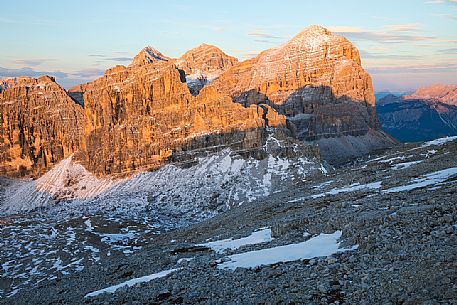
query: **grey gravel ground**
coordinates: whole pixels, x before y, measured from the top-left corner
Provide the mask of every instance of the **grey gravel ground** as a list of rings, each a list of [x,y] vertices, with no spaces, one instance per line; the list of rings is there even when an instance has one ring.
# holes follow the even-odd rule
[[[106,220],[103,216],[68,220],[55,224],[42,219],[21,216],[0,219],[2,243],[1,256],[3,267],[0,282],[0,304],[150,304],[158,303],[177,304],[254,304],[258,303],[321,304],[457,304],[457,173],[450,169],[457,169],[457,140],[440,145],[418,146],[406,145],[372,159],[368,158],[308,181],[301,182],[287,192],[275,193],[264,200],[242,205],[203,222],[188,227],[171,230],[164,230],[136,222]],[[257,267],[251,269],[239,268],[233,271],[219,269],[218,264],[231,254],[302,242],[321,233],[332,233],[338,230],[342,230],[341,247],[347,248],[357,245],[357,249],[327,256]],[[266,227],[271,228],[274,239],[270,242],[245,246],[219,253],[208,248],[196,245],[211,240],[246,237],[254,231]],[[88,293],[135,278],[169,269],[180,269],[167,276],[93,297],[84,297]],[[32,259],[41,259],[45,263],[37,263],[40,276],[29,277],[31,269],[11,272],[11,266],[21,263],[33,269]],[[53,267],[57,257],[61,257],[63,267],[82,257],[80,263],[61,269]],[[107,242],[104,234],[118,234],[126,238]],[[38,252],[26,253],[28,248],[45,249],[43,253]],[[74,241],[67,246],[71,233],[70,226],[75,233]],[[32,280],[27,283],[19,277],[21,273]],[[410,185],[409,191],[394,188]],[[5,261],[15,261],[8,264],[9,271],[5,272]],[[15,292],[12,287],[21,288]]]

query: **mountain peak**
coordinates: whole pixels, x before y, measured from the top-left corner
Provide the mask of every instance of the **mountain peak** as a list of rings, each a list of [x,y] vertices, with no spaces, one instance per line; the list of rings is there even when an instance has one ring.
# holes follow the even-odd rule
[[[305,28],[299,33],[287,42],[286,45],[304,45],[309,47],[314,48],[324,43],[329,41],[333,37],[337,37],[337,35],[333,35],[330,31],[325,28],[321,26],[316,25],[312,25]]]
[[[413,93],[404,97],[404,99],[409,100],[413,99],[428,100],[433,100],[437,101],[451,105],[457,105],[457,85],[434,84],[428,87],[423,87],[418,89]]]
[[[146,46],[148,47],[145,47],[135,56],[133,60],[129,66],[141,66],[152,63],[152,62],[163,61],[167,61],[170,59],[164,55],[159,51],[151,46]]]
[[[298,35],[306,33],[307,34],[315,34],[326,35],[330,35],[332,34],[329,30],[322,26],[318,25],[310,25],[312,26],[305,27]]]
[[[225,54],[222,50],[215,46],[204,43],[188,51],[177,60],[177,66],[186,73],[187,84],[192,94],[197,94],[202,88],[238,62],[237,58]]]

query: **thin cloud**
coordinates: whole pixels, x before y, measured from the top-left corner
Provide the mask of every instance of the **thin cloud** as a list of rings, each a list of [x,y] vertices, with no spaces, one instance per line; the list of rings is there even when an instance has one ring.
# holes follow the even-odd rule
[[[254,39],[254,41],[264,43],[277,43],[275,42],[270,40],[262,39]]]
[[[422,72],[420,73],[428,72],[426,73],[447,72],[455,72],[457,68],[457,64],[438,64],[430,65],[425,64],[421,65],[400,65],[390,66],[370,67],[366,70],[374,74],[402,73],[415,73]]]
[[[117,61],[130,61],[134,59],[131,57],[110,57],[112,58],[107,58],[104,60]]]
[[[373,41],[383,43],[395,43],[412,42],[429,41],[437,38],[433,36],[428,36],[418,35],[414,33],[418,28],[418,24],[395,24],[393,25],[388,25],[385,30],[381,31],[372,31],[356,27],[339,26],[329,27],[330,30],[338,34],[340,34],[348,38],[355,40],[362,40]]]
[[[42,59],[20,59],[18,60],[14,60],[13,62],[17,64],[26,66],[33,67],[40,65],[48,60]]]
[[[258,31],[255,31],[248,33],[248,36],[255,37],[255,38],[268,39],[280,39],[281,37],[270,34],[265,32],[266,31],[260,30],[256,30]]]
[[[98,54],[90,54],[87,56],[93,57],[100,58],[100,60],[107,61],[118,61],[125,62],[130,61],[134,58],[130,57],[123,56],[115,57],[109,57],[108,55]],[[114,52],[117,54],[123,54],[127,52],[125,52]]]
[[[413,32],[419,30],[420,26],[420,25],[416,23],[414,24],[396,24],[388,25],[387,27],[390,31],[395,32]]]
[[[457,48],[447,48],[449,49],[444,49],[438,50],[438,53],[441,54],[449,54],[453,55],[457,54]]]
[[[457,4],[457,0],[430,0],[423,2],[426,4]]]
[[[362,59],[383,59],[402,60],[413,60],[421,58],[420,56],[412,55],[408,55],[390,54],[376,53],[368,52],[363,50],[359,50]]]

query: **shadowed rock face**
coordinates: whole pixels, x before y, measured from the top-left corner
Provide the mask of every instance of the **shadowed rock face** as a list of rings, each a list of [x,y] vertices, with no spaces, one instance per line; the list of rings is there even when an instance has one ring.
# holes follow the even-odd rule
[[[188,51],[179,58],[176,62],[179,68],[185,72],[187,84],[191,93],[196,96],[204,86],[211,82],[224,72],[239,62],[237,59],[224,53],[222,50],[214,46],[206,44],[203,44]]]
[[[65,90],[58,85],[52,77],[43,76],[38,79],[27,77],[4,79],[0,82],[0,162],[0,173],[13,176],[38,175],[45,172],[56,163],[72,154],[80,148],[82,141],[83,111],[81,107],[66,94]]]
[[[274,111],[255,106],[247,108],[232,102],[230,97],[219,94],[212,88],[205,89],[196,97],[191,95],[178,68],[172,61],[160,59],[160,56],[151,55],[155,60],[142,64],[132,64],[128,67],[120,66],[107,70],[104,76],[84,86],[85,123],[84,128],[86,143],[84,149],[87,155],[86,165],[89,170],[98,174],[108,174],[128,172],[140,168],[156,168],[168,160],[174,151],[205,149],[215,145],[235,146],[239,149],[253,149],[261,147],[266,121],[264,117],[269,117],[268,126],[285,125],[285,117],[276,115]],[[216,133],[218,140],[213,140]],[[142,57],[141,53],[136,58]]]
[[[240,63],[226,72],[210,85],[220,92],[230,95],[234,100],[246,106],[252,104],[264,103],[269,104],[280,113],[287,115],[297,126],[300,135],[303,139],[312,140],[329,137],[366,134],[370,128],[379,130],[379,124],[376,116],[374,95],[370,75],[362,69],[358,50],[344,37],[335,35],[320,26],[311,26],[280,47],[267,50],[261,53],[257,57]]]

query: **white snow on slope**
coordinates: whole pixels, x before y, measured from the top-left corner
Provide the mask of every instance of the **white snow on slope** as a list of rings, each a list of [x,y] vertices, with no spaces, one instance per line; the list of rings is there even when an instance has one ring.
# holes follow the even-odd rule
[[[16,180],[12,186],[6,188],[4,205],[0,206],[0,211],[9,212],[27,211],[40,207],[47,206],[57,200],[65,200],[86,198],[91,198],[105,191],[116,184],[121,182],[122,180],[115,181],[109,178],[103,179],[99,179],[86,170],[83,166],[72,161],[72,156],[62,161],[43,176],[36,180]]]
[[[331,190],[324,193],[319,194],[311,195],[311,198],[315,199],[318,198],[323,197],[327,195],[336,195],[341,193],[345,193],[358,191],[363,190],[369,190],[378,189],[381,187],[382,183],[381,181],[377,181],[379,182],[375,182],[366,184],[355,183],[343,188],[336,188]]]
[[[78,214],[90,214],[99,211],[128,215],[133,213],[138,215],[146,211],[151,215],[175,217],[183,223],[187,219],[198,221],[216,214],[230,207],[270,195],[274,191],[280,191],[291,186],[296,181],[300,181],[313,172],[321,172],[321,164],[304,158],[289,159],[270,156],[261,160],[251,158],[245,159],[227,149],[200,159],[197,164],[189,168],[182,168],[171,164],[166,165],[155,171],[139,173],[129,178],[114,180],[107,178],[97,178],[69,158],[56,165],[52,170],[37,180],[17,181],[6,189],[4,203],[0,208],[0,212],[9,213],[32,210],[38,207],[50,207],[54,215],[73,213]]]
[[[244,268],[254,268],[259,266],[275,264],[281,262],[287,262],[318,257],[327,256],[337,253],[357,249],[359,246],[354,246],[348,249],[339,249],[339,244],[338,239],[342,236],[342,231],[337,231],[331,234],[321,234],[304,242],[264,249],[231,255],[226,258],[230,260],[221,263],[216,267],[220,269],[233,270],[239,267]]]
[[[160,272],[137,278],[134,278],[116,285],[111,286],[103,289],[91,292],[85,295],[86,298],[90,297],[94,297],[104,293],[114,293],[119,289],[123,287],[131,287],[137,284],[152,281],[152,280],[164,277],[174,272],[180,270],[178,269],[168,269],[170,270],[165,270]]]
[[[390,193],[406,191],[412,190],[414,189],[426,187],[431,185],[435,185],[441,183],[445,181],[449,178],[457,174],[457,167],[452,167],[454,168],[450,168],[430,173],[427,174],[420,178],[413,179],[411,184],[399,186],[388,189],[382,191],[382,193]]]
[[[419,160],[417,161],[413,161],[401,163],[398,163],[392,166],[393,170],[400,170],[405,169],[418,164],[422,162],[423,162],[423,160]]]
[[[227,239],[214,241],[201,244],[198,244],[198,246],[204,246],[209,248],[218,253],[221,253],[228,249],[234,250],[246,245],[251,245],[270,242],[273,240],[271,230],[272,229],[266,228],[254,232],[250,235],[239,239],[235,239],[231,238]]]
[[[442,145],[448,142],[450,142],[456,140],[457,140],[457,136],[449,136],[451,137],[446,137],[440,138],[430,141],[424,143],[419,147],[421,148],[428,147],[434,145]]]

